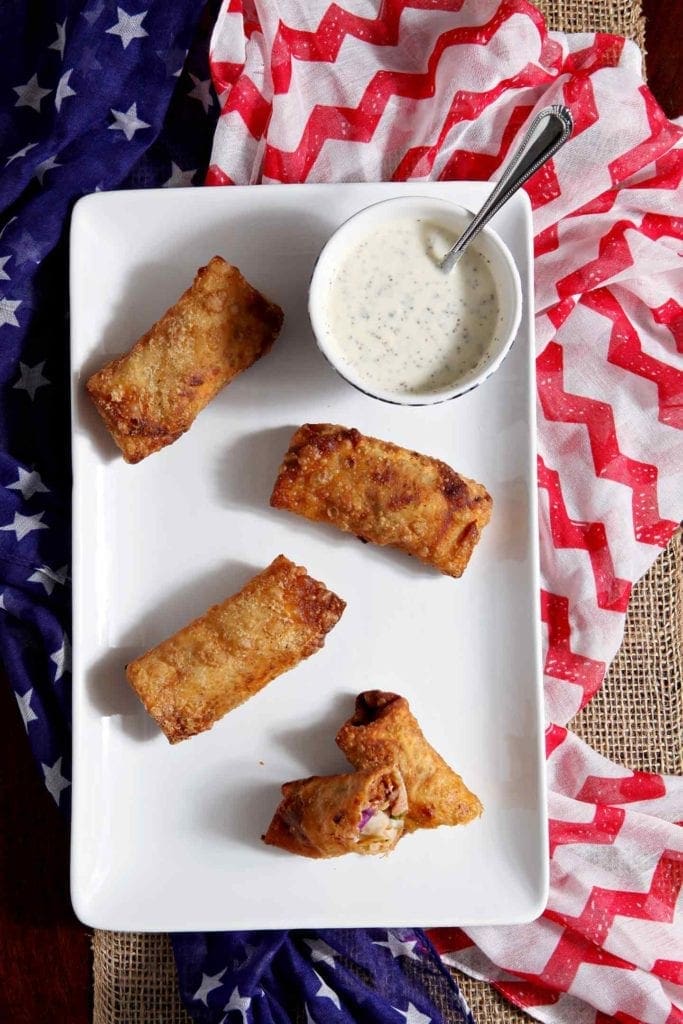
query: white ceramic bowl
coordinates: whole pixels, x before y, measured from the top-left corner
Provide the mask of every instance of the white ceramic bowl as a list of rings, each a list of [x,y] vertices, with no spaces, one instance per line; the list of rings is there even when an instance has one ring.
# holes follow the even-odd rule
[[[341,225],[324,246],[315,265],[309,289],[309,317],[318,346],[335,370],[350,384],[371,397],[395,404],[421,406],[439,403],[455,398],[475,388],[492,375],[501,364],[514,340],[521,320],[522,296],[519,275],[513,259],[507,247],[495,232],[487,225],[472,243],[489,261],[489,266],[496,285],[499,309],[502,315],[496,335],[477,365],[438,390],[421,392],[375,389],[357,371],[352,362],[346,360],[336,345],[326,315],[328,296],[340,262],[354,246],[381,224],[400,218],[429,219],[458,236],[472,219],[471,212],[446,200],[419,196],[386,200],[361,210]]]

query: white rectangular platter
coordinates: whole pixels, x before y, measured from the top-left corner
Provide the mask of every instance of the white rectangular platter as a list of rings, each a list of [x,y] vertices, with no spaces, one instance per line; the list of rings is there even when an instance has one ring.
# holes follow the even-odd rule
[[[365,205],[400,194],[428,194],[477,208],[490,187],[479,182],[238,187],[108,193],[82,199],[74,212],[71,241],[74,654],[72,897],[77,916],[94,928],[149,931],[513,923],[538,916],[547,894],[547,845],[539,636],[530,208],[523,192],[513,198],[493,223],[520,267],[525,306],[519,337],[501,369],[480,388],[450,403],[424,408],[392,407],[356,392],[335,374],[314,345],[306,312],[308,282],[318,252],[337,225]],[[353,856],[315,862],[267,847],[261,842],[285,780],[348,770],[333,738],[359,691],[372,688],[391,689],[407,697],[428,739],[482,799],[486,813],[471,826],[424,831],[406,837],[388,858]],[[487,485],[495,501],[493,518],[460,581],[447,578],[399,552],[362,544],[356,538],[268,507],[278,465],[296,426],[307,421],[340,423],[440,458]],[[322,650],[201,735],[171,748],[126,683],[123,665],[238,589],[282,552],[347,600],[348,608]],[[196,269],[220,253],[285,311],[285,327],[273,350],[220,394],[179,441],[134,467],[124,464],[83,390],[88,374],[131,345],[190,284]]]

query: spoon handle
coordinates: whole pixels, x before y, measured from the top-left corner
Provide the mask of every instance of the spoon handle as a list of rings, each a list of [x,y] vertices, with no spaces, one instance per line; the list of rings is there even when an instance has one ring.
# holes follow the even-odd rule
[[[496,186],[477,214],[454,245],[445,256],[439,265],[445,273],[451,270],[469,243],[517,190],[568,140],[573,128],[573,120],[570,110],[562,105],[554,105],[543,109],[536,115],[521,143],[507,164]]]

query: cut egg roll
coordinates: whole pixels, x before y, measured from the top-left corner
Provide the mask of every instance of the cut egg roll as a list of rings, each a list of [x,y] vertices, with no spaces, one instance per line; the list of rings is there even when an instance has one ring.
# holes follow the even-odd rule
[[[400,548],[452,577],[461,576],[491,514],[492,499],[483,485],[462,476],[442,461],[360,433],[357,429],[329,424],[304,424],[293,436],[279,471],[270,500],[272,507],[289,510],[313,521],[329,523],[366,541]]]
[[[238,374],[250,366],[270,349],[282,326],[283,313],[248,283],[237,268],[215,255],[206,266],[199,269],[191,286],[182,296],[134,345],[129,352],[116,358],[90,377],[85,387],[127,463],[136,463],[177,440],[192,424],[199,412]]]
[[[217,605],[126,667],[127,678],[148,712],[156,721],[170,742],[175,743],[208,729],[227,713],[253,696],[271,681],[320,649],[327,634],[338,621],[345,607],[345,602],[306,572],[281,554],[263,571],[253,578],[236,594]]]
[[[405,787],[400,773],[396,767],[390,765],[352,773],[325,777],[318,776],[285,783],[282,787],[282,800],[263,839],[266,844],[276,846],[293,853],[313,858],[328,858],[350,853],[368,855],[388,853],[395,847],[403,832],[405,814],[408,807]]]
[[[357,697],[354,714],[337,733],[336,742],[352,765],[359,770],[366,770],[387,763],[395,763],[401,771],[407,790],[408,810],[405,821],[405,833],[419,829],[467,823],[479,816],[483,809],[479,800],[467,787],[461,778],[428,743],[405,698],[396,694],[376,690],[362,693]]]

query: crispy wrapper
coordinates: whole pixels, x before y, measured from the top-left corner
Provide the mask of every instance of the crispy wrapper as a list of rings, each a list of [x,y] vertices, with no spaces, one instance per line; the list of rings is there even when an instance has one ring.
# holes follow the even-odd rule
[[[208,729],[227,713],[251,697],[271,681],[320,649],[327,634],[337,622],[345,607],[345,602],[307,574],[306,570],[280,555],[262,572],[249,581],[242,590],[222,603],[212,607],[203,615],[126,667],[126,676],[148,711],[172,744]]]
[[[127,353],[115,359],[90,377],[85,387],[127,462],[136,463],[178,439],[191,425],[198,414],[225,385],[270,349],[282,326],[283,314],[279,307],[269,302],[244,279],[239,270],[216,255],[207,266],[199,269],[192,285],[182,296]]]
[[[283,798],[263,839],[266,844],[277,846],[290,852],[313,858],[329,858],[352,852],[363,854],[383,854],[392,851],[403,832],[403,817],[407,808],[406,791],[400,772],[393,765],[363,771],[327,777],[318,776],[286,783],[282,787]]]
[[[417,829],[467,823],[480,815],[483,809],[479,800],[465,785],[461,778],[428,743],[411,711],[407,700],[396,694],[379,691],[366,691],[357,697],[354,715],[343,725],[336,737],[336,742],[354,767],[362,770],[388,763],[395,763],[402,773],[407,790],[409,807],[405,823],[406,834]]]
[[[492,500],[484,486],[460,475],[441,461],[362,434],[354,429],[328,424],[305,424],[297,430],[284,457],[271,497],[271,506],[288,510],[315,521],[326,522],[373,543],[398,547],[454,578],[462,575],[483,528],[491,518]]]

